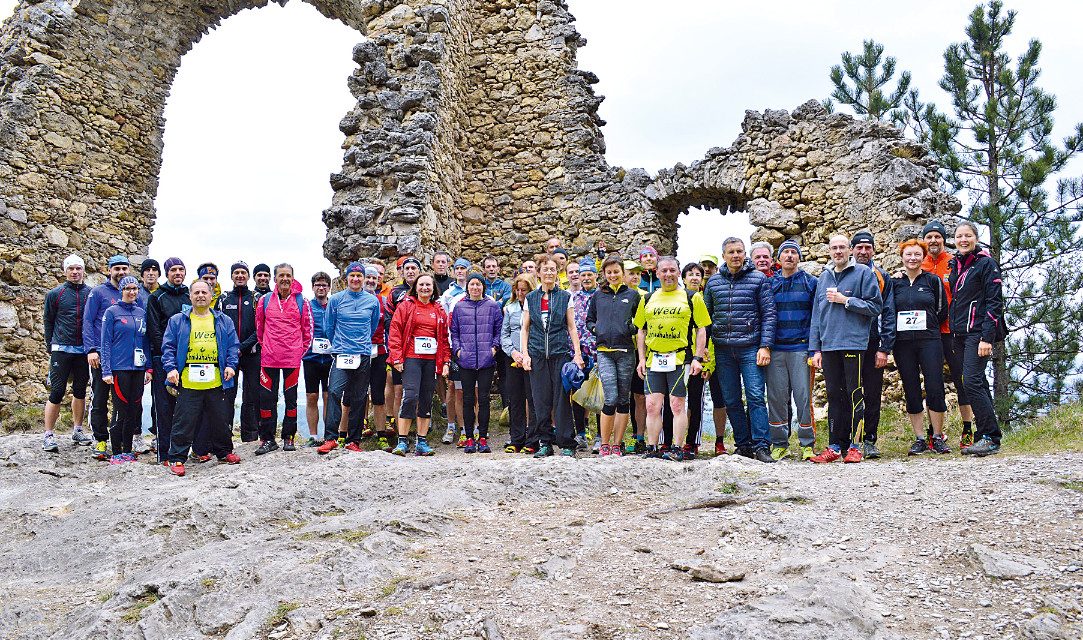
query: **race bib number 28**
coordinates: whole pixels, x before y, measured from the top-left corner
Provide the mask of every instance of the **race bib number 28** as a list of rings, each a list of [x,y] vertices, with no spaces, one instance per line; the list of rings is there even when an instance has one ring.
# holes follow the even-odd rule
[[[360,364],[360,356],[356,354],[339,354],[336,359],[336,366],[338,369],[351,370],[357,369]]]

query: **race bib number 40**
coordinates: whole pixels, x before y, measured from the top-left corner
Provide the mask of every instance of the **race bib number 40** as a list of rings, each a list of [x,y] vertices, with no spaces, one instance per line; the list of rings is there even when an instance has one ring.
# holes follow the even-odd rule
[[[215,376],[215,364],[190,364],[187,368],[189,382],[200,383],[211,382]]]
[[[897,315],[897,331],[923,331],[927,329],[926,314],[924,310],[915,310],[911,311],[900,311]]]
[[[435,337],[415,337],[414,342],[414,352],[419,355],[434,355],[437,351],[437,342]]]
[[[360,364],[360,356],[356,354],[339,354],[336,359],[336,366],[338,369],[353,370],[357,369]]]
[[[654,353],[652,357],[651,371],[656,372],[671,372],[676,370],[676,352],[669,352],[667,353]]]

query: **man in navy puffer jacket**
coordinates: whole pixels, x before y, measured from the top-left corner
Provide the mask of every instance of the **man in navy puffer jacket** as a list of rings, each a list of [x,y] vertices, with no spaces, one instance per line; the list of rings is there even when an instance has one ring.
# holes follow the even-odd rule
[[[730,237],[723,242],[723,254],[726,267],[710,278],[702,296],[712,318],[711,337],[714,342],[716,359],[729,419],[732,425],[738,454],[768,463],[774,462],[769,452],[769,430],[765,396],[765,368],[770,362],[770,350],[775,340],[777,314],[769,279],[746,260],[744,241]],[[741,398],[742,381],[748,414]]]

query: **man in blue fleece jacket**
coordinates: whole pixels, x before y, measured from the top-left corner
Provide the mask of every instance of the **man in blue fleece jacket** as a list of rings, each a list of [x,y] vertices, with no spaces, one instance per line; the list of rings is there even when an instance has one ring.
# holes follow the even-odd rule
[[[871,269],[852,260],[849,238],[837,233],[828,240],[831,262],[820,275],[814,300],[810,331],[809,348],[814,368],[822,368],[827,389],[830,432],[830,445],[810,460],[817,463],[831,463],[843,457],[842,451],[846,449],[845,462],[854,463],[862,461],[862,454],[858,446],[862,441],[864,402],[861,380],[861,362],[869,342],[871,322],[881,313],[882,301],[877,278]]]

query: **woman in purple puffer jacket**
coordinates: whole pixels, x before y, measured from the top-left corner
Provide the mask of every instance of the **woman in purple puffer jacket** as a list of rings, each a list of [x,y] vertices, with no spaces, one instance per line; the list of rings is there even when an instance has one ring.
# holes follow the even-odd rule
[[[469,276],[466,283],[467,296],[457,303],[452,313],[450,325],[452,353],[454,360],[459,366],[463,390],[464,430],[468,435],[477,420],[479,439],[468,438],[464,451],[468,453],[492,453],[487,441],[490,412],[490,393],[496,366],[495,354],[500,347],[501,331],[503,316],[499,303],[485,296],[485,283],[481,274],[474,273]],[[475,417],[475,401],[478,405],[478,415]]]

